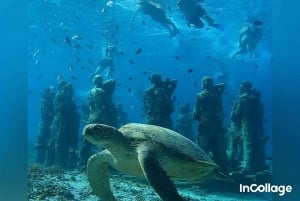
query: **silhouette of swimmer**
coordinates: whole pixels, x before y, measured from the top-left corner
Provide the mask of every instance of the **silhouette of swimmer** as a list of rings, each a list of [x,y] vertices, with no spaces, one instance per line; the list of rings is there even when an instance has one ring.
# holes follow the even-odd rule
[[[204,24],[201,19],[202,18],[211,26],[218,29],[222,29],[222,27],[214,21],[214,19],[208,15],[202,6],[195,0],[179,0],[177,4],[177,8],[182,11],[183,14],[185,19],[187,20],[189,25],[193,26],[200,29],[204,27]]]
[[[158,22],[166,28],[169,32],[172,37],[176,36],[179,32],[179,31],[175,24],[168,18],[167,19],[166,13],[161,4],[156,2],[144,0],[141,0],[139,3],[140,7],[136,13],[133,19],[133,21],[135,17],[138,12],[139,11],[141,10],[145,15],[149,15],[152,19]]]
[[[255,48],[258,42],[259,42],[263,35],[261,27],[263,24],[263,22],[258,20],[254,20],[256,21],[252,21],[247,27],[242,27],[240,31],[239,42],[239,49],[231,53],[230,58],[234,59],[237,55],[241,54],[245,54],[253,51]]]

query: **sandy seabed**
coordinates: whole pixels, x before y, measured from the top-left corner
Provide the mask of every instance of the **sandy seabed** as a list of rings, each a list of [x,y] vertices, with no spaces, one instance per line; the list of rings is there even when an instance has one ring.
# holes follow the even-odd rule
[[[87,180],[86,172],[82,171],[62,171],[57,168],[45,168],[38,165],[29,165],[28,172],[28,188],[29,186],[28,197],[29,201],[85,201],[83,200],[92,201],[99,201],[99,198],[94,195]],[[161,201],[155,193],[151,187],[144,179],[129,176],[115,173],[113,173],[111,177],[111,183],[114,194],[118,201]],[[223,192],[218,193],[214,192],[208,192],[196,183],[191,184],[186,182],[176,182],[175,184],[180,194],[188,201],[267,201],[272,200],[269,195],[261,194],[247,194]]]

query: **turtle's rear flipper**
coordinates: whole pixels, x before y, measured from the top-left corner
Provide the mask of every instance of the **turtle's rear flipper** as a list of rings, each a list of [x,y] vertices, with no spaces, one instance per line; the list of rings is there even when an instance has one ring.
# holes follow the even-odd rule
[[[145,176],[148,181],[153,188],[163,201],[183,201],[183,198],[181,198],[176,189],[164,170],[162,168],[157,160],[156,156],[156,150],[147,147],[147,145],[141,145],[138,149],[138,159]]]

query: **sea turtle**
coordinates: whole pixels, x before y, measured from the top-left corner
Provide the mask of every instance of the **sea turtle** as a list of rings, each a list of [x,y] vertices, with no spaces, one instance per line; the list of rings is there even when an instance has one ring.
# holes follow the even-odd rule
[[[83,131],[83,135],[88,141],[106,150],[95,154],[89,158],[87,166],[88,180],[95,194],[100,197],[103,201],[115,201],[116,199],[113,195],[110,188],[109,177],[109,165],[119,171],[127,174],[146,178],[155,191],[163,201],[183,201],[183,199],[178,193],[170,179],[178,180],[199,181],[212,178],[221,179],[227,179],[227,177],[219,171],[219,167],[194,143],[185,137],[171,130],[158,126],[135,123],[130,123],[118,129],[104,124],[90,124],[86,125]]]

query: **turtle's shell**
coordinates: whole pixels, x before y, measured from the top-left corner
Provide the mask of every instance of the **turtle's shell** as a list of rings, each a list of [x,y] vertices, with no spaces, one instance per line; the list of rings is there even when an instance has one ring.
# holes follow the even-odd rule
[[[206,163],[213,166],[217,166],[200,147],[187,138],[176,132],[169,129],[153,125],[141,124],[135,123],[131,123],[123,126],[119,129],[123,134],[129,141],[138,142],[148,141],[156,143],[161,146],[165,148],[174,155],[179,157],[180,159],[189,160],[196,162]]]

